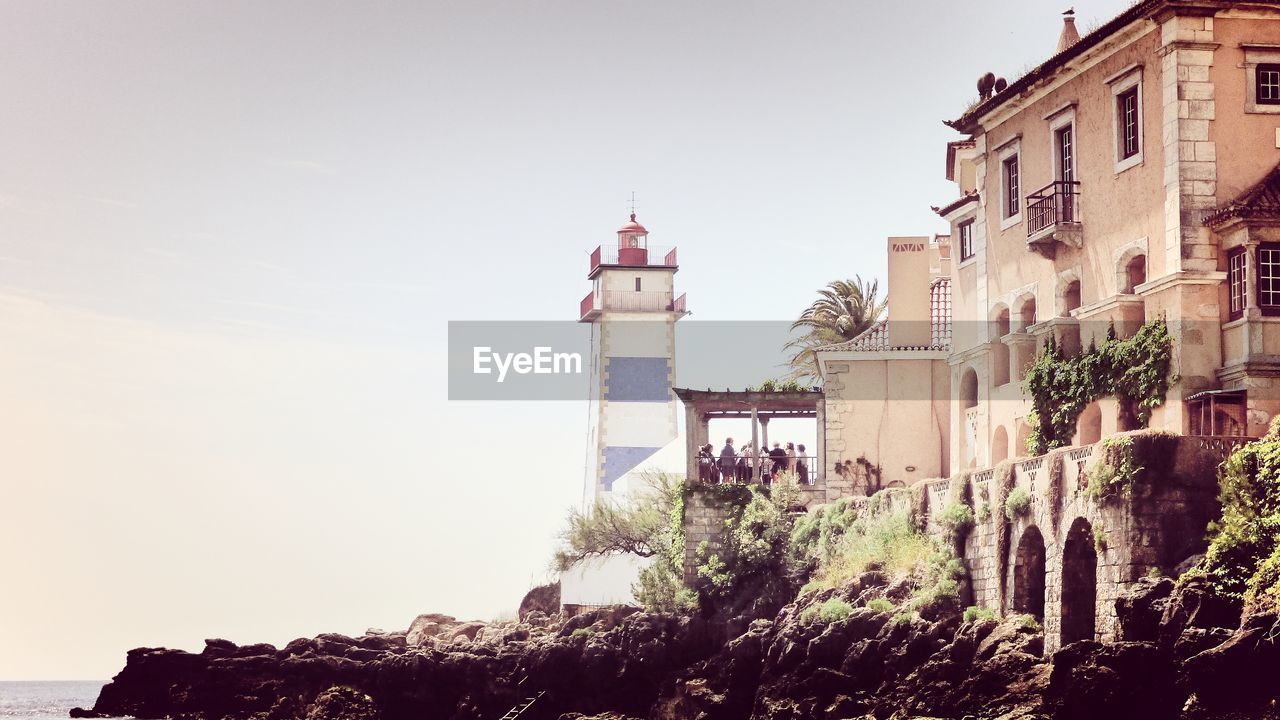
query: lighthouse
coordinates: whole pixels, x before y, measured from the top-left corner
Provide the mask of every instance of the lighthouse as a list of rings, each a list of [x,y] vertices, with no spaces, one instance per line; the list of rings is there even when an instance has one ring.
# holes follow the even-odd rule
[[[579,321],[591,324],[588,454],[584,501],[586,507],[624,489],[620,485],[623,477],[677,437],[677,410],[671,389],[674,381],[675,323],[686,314],[685,296],[675,294],[674,276],[678,270],[676,249],[650,246],[648,232],[634,214],[617,232],[616,244],[598,246],[591,254],[588,276],[593,288],[580,303]]]

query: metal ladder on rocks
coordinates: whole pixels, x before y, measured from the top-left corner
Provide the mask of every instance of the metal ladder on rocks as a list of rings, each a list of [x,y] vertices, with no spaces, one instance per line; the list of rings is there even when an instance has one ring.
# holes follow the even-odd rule
[[[518,703],[503,715],[499,720],[517,720],[532,706],[541,698],[546,694],[546,690],[538,692],[535,696],[525,698],[524,700]]]

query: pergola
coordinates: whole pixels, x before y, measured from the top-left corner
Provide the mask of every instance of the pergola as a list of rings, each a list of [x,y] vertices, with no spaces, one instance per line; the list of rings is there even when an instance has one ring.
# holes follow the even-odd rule
[[[815,419],[817,425],[815,456],[818,460],[811,469],[813,483],[822,476],[825,456],[825,398],[821,390],[780,391],[721,391],[674,388],[674,392],[684,404],[686,416],[686,437],[687,477],[691,480],[698,478],[698,450],[709,442],[709,422],[713,419],[751,419],[751,441],[756,453],[768,446],[768,423],[773,418]],[[759,463],[755,463],[755,480],[759,480]]]

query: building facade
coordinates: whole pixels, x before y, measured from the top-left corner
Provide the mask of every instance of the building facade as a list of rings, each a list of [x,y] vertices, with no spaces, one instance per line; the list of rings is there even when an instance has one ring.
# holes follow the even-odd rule
[[[951,467],[982,468],[1025,453],[1030,402],[1021,385],[1024,369],[1050,335],[1070,353],[1080,351],[1112,328],[1123,337],[1148,320],[1165,319],[1174,338],[1173,374],[1179,379],[1150,422],[1154,428],[1203,435],[1260,435],[1280,406],[1280,324],[1280,246],[1274,246],[1276,165],[1280,162],[1280,9],[1275,2],[1185,2],[1163,0],[1140,3],[1081,39],[1068,16],[1056,55],[1009,85],[988,77],[979,83],[980,100],[949,125],[966,136],[947,146],[947,178],[957,183],[958,198],[939,209],[957,245],[953,283],[954,332],[952,366]],[[1083,445],[1132,427],[1132,412],[1105,398],[1085,409],[1072,444]]]

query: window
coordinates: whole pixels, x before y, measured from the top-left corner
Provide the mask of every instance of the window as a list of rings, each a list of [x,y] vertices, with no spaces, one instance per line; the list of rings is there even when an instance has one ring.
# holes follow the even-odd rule
[[[1058,179],[1065,182],[1072,182],[1074,178],[1074,159],[1073,126],[1068,125],[1056,131],[1055,136],[1055,141],[1057,152],[1057,161]]]
[[[1264,314],[1271,314],[1280,315],[1280,244],[1267,243],[1260,246],[1257,252],[1257,267],[1258,303]]]
[[[1246,303],[1247,291],[1246,269],[1247,253],[1244,248],[1240,248],[1229,254],[1228,263],[1229,316],[1234,319],[1242,317]]]
[[[641,291],[641,277],[637,276],[635,279],[635,291]]]
[[[974,253],[973,238],[973,220],[967,220],[962,222],[958,226],[959,246],[960,258],[961,262],[973,257]]]
[[[1004,197],[1004,218],[1011,218],[1018,215],[1020,210],[1020,192],[1019,159],[1016,154],[1002,161],[1002,173]]]
[[[1256,67],[1255,88],[1256,103],[1270,105],[1280,105],[1280,64],[1270,63],[1266,64],[1260,64]]]
[[[1140,152],[1140,127],[1138,90],[1136,86],[1117,95],[1117,125],[1119,132],[1119,156],[1121,160],[1127,159],[1135,156]]]

